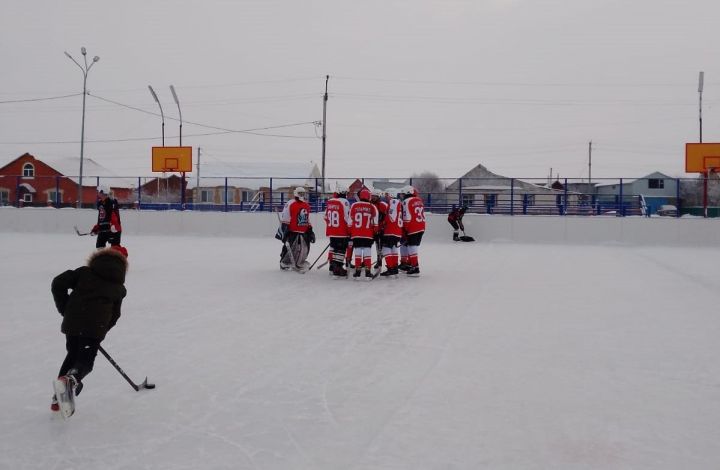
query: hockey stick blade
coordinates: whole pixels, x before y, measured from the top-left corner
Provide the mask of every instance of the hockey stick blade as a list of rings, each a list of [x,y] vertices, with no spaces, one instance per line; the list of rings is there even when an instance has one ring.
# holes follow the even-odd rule
[[[74,228],[78,236],[85,236],[91,234],[88,232],[89,233],[84,233],[80,232],[77,226],[74,226]]]
[[[138,392],[140,388],[141,389],[155,389],[155,387],[156,387],[154,383],[148,383],[147,378],[147,376],[144,381],[138,386]]]

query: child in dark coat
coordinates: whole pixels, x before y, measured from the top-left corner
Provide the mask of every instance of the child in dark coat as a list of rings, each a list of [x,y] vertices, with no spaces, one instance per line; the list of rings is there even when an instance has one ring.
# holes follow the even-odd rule
[[[124,283],[128,266],[126,249],[118,244],[92,253],[86,265],[73,270],[66,271],[53,279],[51,289],[57,310],[63,317],[61,330],[66,336],[66,348],[67,352],[54,385],[56,393],[51,406],[52,411],[63,411],[67,418],[74,410],[74,395],[79,394],[83,386],[82,379],[92,371],[99,346],[109,330],[115,325],[121,314],[121,303],[126,294]]]

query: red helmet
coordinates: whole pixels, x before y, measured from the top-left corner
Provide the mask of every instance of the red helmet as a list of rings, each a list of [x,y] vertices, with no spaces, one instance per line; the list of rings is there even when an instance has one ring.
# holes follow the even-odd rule
[[[363,201],[369,201],[371,196],[370,192],[367,188],[363,188],[359,191],[358,195],[359,199]]]

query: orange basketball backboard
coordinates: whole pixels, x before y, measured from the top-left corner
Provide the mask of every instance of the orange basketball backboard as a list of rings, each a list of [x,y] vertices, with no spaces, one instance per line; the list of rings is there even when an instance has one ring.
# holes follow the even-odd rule
[[[715,171],[720,170],[720,143],[686,143],[686,160],[685,171],[688,173],[704,173],[711,170]]]
[[[192,172],[192,147],[184,147],[152,147],[152,172]]]

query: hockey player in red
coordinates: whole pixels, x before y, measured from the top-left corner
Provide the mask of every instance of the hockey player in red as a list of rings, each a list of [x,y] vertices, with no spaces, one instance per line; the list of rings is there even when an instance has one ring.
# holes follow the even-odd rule
[[[378,231],[374,240],[376,245],[377,257],[375,265],[376,270],[382,268],[382,258],[383,254],[382,247],[383,247],[382,240],[384,224],[388,208],[388,203],[382,199],[384,194],[380,189],[373,189],[371,193],[371,203],[378,209]]]
[[[419,248],[425,229],[424,205],[422,199],[417,195],[417,191],[410,186],[405,189],[405,197],[403,201],[403,224],[407,239],[407,245],[410,267],[407,271],[407,275],[415,277],[420,274],[418,255]]]
[[[281,227],[283,247],[281,254],[280,268],[284,270],[292,268],[297,269],[303,269],[306,264],[306,259],[309,252],[309,244],[315,242],[315,236],[309,218],[311,210],[310,205],[305,201],[306,195],[305,188],[301,187],[297,187],[294,191],[294,198],[287,202],[281,214]],[[292,250],[289,254],[288,247]]]
[[[103,185],[98,187],[97,205],[98,213],[97,223],[91,230],[92,234],[97,235],[96,248],[104,248],[108,242],[112,246],[120,245],[121,241],[122,229],[120,219],[118,200],[110,196],[110,190],[109,186]]]
[[[370,191],[366,188],[362,188],[358,194],[359,201],[352,204],[350,210],[350,217],[351,221],[350,232],[353,244],[353,248],[355,261],[355,269],[354,278],[359,278],[361,274],[361,268],[365,267],[365,275],[367,279],[372,279],[371,264],[371,250],[374,238],[378,229],[378,213],[377,209],[370,201]]]
[[[343,277],[347,277],[347,272],[343,267],[350,234],[350,204],[347,198],[347,189],[343,188],[338,188],[333,198],[329,199],[326,204],[325,218],[326,226],[326,235],[330,241],[330,271],[334,276]]]
[[[382,247],[382,252],[387,268],[380,276],[391,278],[397,278],[398,272],[398,245],[403,235],[403,216],[402,201],[395,198],[391,198],[387,204],[387,208],[383,226]]]

